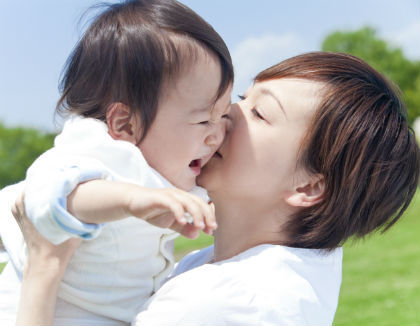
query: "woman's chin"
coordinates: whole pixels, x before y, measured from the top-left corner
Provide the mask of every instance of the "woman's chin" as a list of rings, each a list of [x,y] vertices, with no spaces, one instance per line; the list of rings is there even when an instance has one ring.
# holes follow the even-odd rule
[[[206,186],[206,179],[207,179],[205,175],[203,175],[203,171],[196,179],[196,183],[199,187],[200,186],[204,188],[208,188]]]
[[[214,184],[214,178],[216,177],[213,172],[212,169],[209,168],[208,169],[206,165],[202,170],[199,176],[197,176],[196,181],[197,185],[198,185],[209,190],[209,186],[210,188],[213,182]]]
[[[197,176],[196,181],[198,185],[207,189],[208,190],[214,190],[220,184],[221,178],[222,166],[219,159],[213,157],[202,169],[200,175]]]

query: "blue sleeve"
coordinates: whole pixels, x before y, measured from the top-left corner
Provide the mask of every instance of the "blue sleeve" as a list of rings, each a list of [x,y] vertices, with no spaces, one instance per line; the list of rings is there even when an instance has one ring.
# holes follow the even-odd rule
[[[84,239],[92,239],[98,234],[103,224],[88,224],[79,220],[67,211],[67,196],[76,188],[78,184],[91,180],[98,179],[103,179],[106,175],[106,171],[87,169],[83,170],[76,166],[72,166],[61,170],[60,178],[55,185],[54,195],[51,199],[51,211],[52,217],[59,227],[70,235],[80,237]]]
[[[85,239],[94,239],[100,232],[104,224],[90,224],[82,222],[72,215],[67,210],[67,197],[79,184],[90,180],[99,179],[111,179],[110,174],[105,167],[98,163],[88,160],[80,164],[51,169],[49,175],[43,175],[44,181],[41,182],[39,177],[34,180],[29,178],[25,192],[25,206],[27,214],[39,232],[52,243],[57,244],[61,243],[73,237],[79,237]]]

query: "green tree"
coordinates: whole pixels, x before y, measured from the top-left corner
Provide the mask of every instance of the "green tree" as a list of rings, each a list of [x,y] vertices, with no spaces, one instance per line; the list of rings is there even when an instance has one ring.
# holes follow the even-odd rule
[[[346,32],[337,31],[328,35],[322,44],[322,51],[342,52],[351,54],[360,57],[386,76],[399,86],[403,93],[405,102],[408,109],[408,118],[411,124],[416,117],[420,116],[420,61],[410,60],[405,57],[401,49],[391,46],[384,40],[379,38],[375,30],[369,27],[365,27],[356,31]]]
[[[38,156],[53,145],[55,134],[44,133],[35,129],[18,127],[14,128],[8,128],[1,124],[0,125],[0,188],[10,184],[15,183],[25,178],[25,174],[27,169]]]

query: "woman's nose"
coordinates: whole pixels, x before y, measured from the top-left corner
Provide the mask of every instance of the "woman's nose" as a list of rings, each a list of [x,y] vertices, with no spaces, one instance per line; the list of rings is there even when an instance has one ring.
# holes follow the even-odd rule
[[[230,118],[230,124],[231,126],[243,116],[242,111],[242,110],[241,106],[237,103],[233,103],[232,105],[231,103]]]

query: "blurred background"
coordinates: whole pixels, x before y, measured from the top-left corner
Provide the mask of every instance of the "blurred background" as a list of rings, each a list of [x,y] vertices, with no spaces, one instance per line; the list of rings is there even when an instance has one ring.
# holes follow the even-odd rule
[[[225,1],[181,0],[207,20],[224,38],[232,54],[236,76],[232,100],[244,92],[259,71],[288,57],[305,52],[321,50],[345,52],[361,57],[396,83],[402,90],[408,109],[408,119],[414,126],[416,118],[420,116],[420,0],[414,0],[335,0],[260,0]],[[27,1],[0,0],[0,187],[22,180],[27,168],[38,155],[52,146],[53,139],[60,127],[60,122],[54,120],[54,107],[59,96],[58,85],[63,65],[89,21],[97,11],[91,10],[81,19],[83,13],[99,1],[87,0],[49,0]],[[346,244],[344,253],[343,280],[339,306],[334,325],[404,325],[420,326],[420,196],[419,192],[402,220],[385,235],[374,235],[362,242]],[[211,244],[213,238],[203,235],[197,240],[176,239],[176,253],[178,258],[192,250]]]

